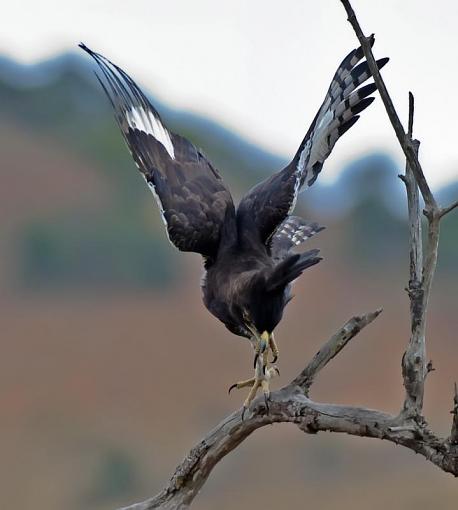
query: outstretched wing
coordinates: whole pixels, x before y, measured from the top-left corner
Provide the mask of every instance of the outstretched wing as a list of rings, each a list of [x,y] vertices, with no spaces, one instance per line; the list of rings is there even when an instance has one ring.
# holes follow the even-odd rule
[[[219,174],[202,152],[186,139],[169,131],[163,123],[158,113],[132,79],[120,68],[101,55],[94,52],[81,43],[80,47],[93,57],[103,74],[103,79],[97,76],[114,109],[115,117],[134,160],[157,200],[170,240],[179,250],[197,252],[206,257],[213,257],[218,247],[222,228],[227,210],[234,210],[233,201]]]
[[[267,243],[281,223],[294,209],[299,191],[304,186],[311,186],[315,181],[326,159],[331,152],[336,142],[359,118],[358,114],[372,103],[375,97],[367,97],[377,89],[374,83],[357,88],[371,76],[367,61],[358,64],[363,57],[362,47],[349,53],[341,63],[332,80],[324,100],[297,152],[292,161],[281,171],[268,178],[251,189],[239,204],[238,215],[248,215],[256,224],[263,241]],[[388,62],[388,57],[376,61],[380,69]]]

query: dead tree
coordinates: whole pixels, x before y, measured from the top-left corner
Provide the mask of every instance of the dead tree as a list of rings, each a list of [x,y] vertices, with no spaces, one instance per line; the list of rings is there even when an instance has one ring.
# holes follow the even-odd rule
[[[407,291],[410,301],[411,336],[402,359],[402,372],[405,390],[404,404],[396,416],[372,409],[315,402],[309,398],[309,392],[316,376],[361,330],[377,318],[381,310],[352,318],[328,340],[305,368],[293,381],[281,389],[272,393],[269,409],[262,398],[256,399],[242,421],[241,409],[224,419],[197,444],[191,450],[176,470],[166,487],[154,497],[144,502],[127,507],[122,510],[185,509],[189,507],[216,464],[258,428],[275,423],[288,422],[296,424],[304,433],[313,434],[323,431],[341,432],[357,436],[384,439],[419,453],[442,470],[458,477],[458,392],[456,384],[454,389],[451,434],[445,438],[437,436],[430,428],[422,412],[425,380],[432,367],[426,356],[425,333],[428,302],[437,262],[440,220],[458,205],[458,201],[444,209],[438,205],[424,175],[418,156],[419,142],[413,138],[414,96],[409,92],[409,116],[407,133],[400,121],[372,53],[370,37],[364,35],[349,1],[341,0],[361,45],[388,115],[406,159],[406,173],[400,176],[406,187],[408,203],[410,256],[410,271]],[[427,220],[427,235],[424,245],[422,239],[422,212]],[[424,211],[420,207],[420,193],[425,203]]]

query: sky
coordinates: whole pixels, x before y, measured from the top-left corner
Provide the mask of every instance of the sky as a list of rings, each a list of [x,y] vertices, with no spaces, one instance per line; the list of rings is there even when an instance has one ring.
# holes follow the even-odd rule
[[[270,0],[141,0],[119,1],[81,0],[77,2],[66,0],[27,0],[2,4],[2,29],[0,35],[0,53],[24,63],[34,63],[67,51],[77,51],[76,44],[81,41],[120,65],[140,84],[170,107],[206,115],[261,147],[285,157],[292,157],[322,101],[333,74],[343,57],[358,44],[340,0],[285,0],[281,2]],[[455,138],[458,103],[454,96],[458,81],[458,2],[454,0],[437,0],[433,3],[425,0],[354,0],[352,4],[366,33],[376,33],[375,57],[389,56],[391,60],[382,73],[402,121],[406,124],[409,89],[416,97],[415,136],[421,140],[421,159],[425,173],[434,188],[458,179],[458,145]],[[385,150],[399,162],[401,172],[404,165],[401,151],[379,99],[362,116],[358,124],[339,141],[320,176],[323,182],[332,182],[348,162],[375,149]]]

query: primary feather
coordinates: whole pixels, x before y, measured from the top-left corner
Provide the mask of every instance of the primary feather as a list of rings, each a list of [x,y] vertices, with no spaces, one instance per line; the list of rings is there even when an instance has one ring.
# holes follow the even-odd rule
[[[168,130],[159,114],[136,84],[124,71],[104,57],[81,44],[81,48],[91,55],[97,63],[104,79],[98,78],[113,107],[117,122],[134,160],[156,199],[162,215],[171,242],[182,251],[194,251],[208,258],[214,258],[218,250],[223,224],[228,210],[233,212],[234,208],[231,196],[217,171],[199,149],[186,139]]]

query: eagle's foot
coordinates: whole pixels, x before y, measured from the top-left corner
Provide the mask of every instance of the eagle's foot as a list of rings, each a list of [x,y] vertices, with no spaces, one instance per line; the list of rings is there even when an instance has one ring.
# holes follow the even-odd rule
[[[246,411],[255,397],[259,388],[262,388],[267,413],[269,413],[270,389],[269,384],[271,379],[279,374],[279,370],[277,366],[272,366],[264,371],[262,376],[257,375],[257,376],[248,380],[239,382],[233,385],[229,388],[229,392],[234,388],[238,389],[250,386],[252,386],[243,404],[242,413],[242,422]]]
[[[255,382],[256,379],[254,377],[247,380],[241,381],[240,381],[234,384],[229,387],[228,391],[229,395],[230,393],[233,389],[240,389],[246,387],[253,386]]]

